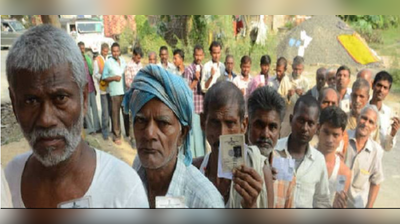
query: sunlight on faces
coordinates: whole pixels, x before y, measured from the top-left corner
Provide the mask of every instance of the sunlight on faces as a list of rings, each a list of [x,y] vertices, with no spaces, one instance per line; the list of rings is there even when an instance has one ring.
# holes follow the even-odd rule
[[[354,91],[352,91],[351,98],[351,102],[352,108],[351,106],[352,114],[357,116],[358,115],[362,112],[361,111],[366,105],[368,103],[369,97],[368,91],[365,89],[364,89],[361,88]]]
[[[324,124],[319,127],[318,134],[319,139],[318,148],[323,154],[328,154],[335,151],[340,144],[340,143],[343,138],[343,134],[344,132],[341,127],[337,128],[333,126],[330,123],[326,122]]]
[[[337,106],[338,104],[338,97],[335,91],[331,89],[327,89],[329,90],[325,90],[325,94],[322,99],[320,104],[321,110],[322,110],[330,106]]]
[[[221,47],[219,46],[213,46],[210,53],[211,55],[212,60],[215,64],[216,63],[220,61],[221,51]]]
[[[281,66],[276,66],[276,75],[278,79],[278,80],[282,80],[283,76],[284,78],[285,72],[286,70],[284,65],[279,65]]]
[[[164,167],[176,158],[178,152],[178,148],[182,145],[184,134],[182,131],[182,127],[179,121],[171,109],[158,99],[154,98],[145,104],[136,115],[134,119],[134,133],[137,145],[138,154],[143,167],[150,169],[158,169]]]
[[[338,90],[340,90],[348,87],[348,86],[350,82],[350,76],[349,71],[346,70],[342,70],[336,74],[336,86]]]
[[[379,101],[383,101],[386,97],[388,94],[390,90],[390,84],[388,80],[379,80],[373,87],[373,97],[379,100]]]
[[[204,59],[204,51],[200,49],[196,49],[198,50],[195,50],[193,57],[194,58],[194,62],[196,65],[200,65],[201,64],[203,59]]]
[[[161,50],[160,53],[159,57],[160,56],[161,63],[165,63],[164,64],[168,62],[168,51],[166,50]]]
[[[356,130],[358,134],[362,137],[370,136],[371,133],[376,129],[377,125],[377,119],[378,119],[377,115],[375,111],[371,109],[369,109],[360,115],[358,119],[357,126]]]
[[[303,64],[299,64],[297,65],[293,65],[292,67],[293,71],[292,74],[295,79],[296,79],[301,76],[301,75],[304,70],[304,66]]]
[[[246,62],[248,63],[241,64],[241,71],[242,75],[246,77],[249,76],[251,68],[251,62]]]

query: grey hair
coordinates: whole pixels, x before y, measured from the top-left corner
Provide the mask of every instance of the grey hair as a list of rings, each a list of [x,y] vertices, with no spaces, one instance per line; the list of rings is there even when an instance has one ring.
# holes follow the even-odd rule
[[[152,55],[153,55],[157,56],[156,52],[152,51],[151,50],[148,54],[148,58],[149,57]]]
[[[375,112],[376,114],[377,119],[376,126],[377,127],[379,127],[380,121],[379,112],[377,107],[375,106],[377,105],[373,105],[369,104],[370,105],[366,105],[362,110],[361,109],[360,116],[364,114],[368,111],[371,110]]]
[[[85,73],[85,67],[81,52],[73,39],[66,32],[51,25],[40,25],[32,28],[27,31],[16,40],[8,54],[6,64],[6,71],[8,82],[11,87],[14,83],[13,74],[21,70],[27,70],[34,73],[45,71],[55,66],[68,63],[72,71],[74,80],[82,91],[87,82],[87,79]]]
[[[285,118],[286,106],[285,101],[277,91],[271,87],[267,86],[257,88],[250,96],[248,100],[248,114],[250,118],[251,119],[256,111],[257,110],[259,109],[269,111],[275,110],[279,115],[280,117],[280,122],[283,122],[284,116]]]
[[[366,89],[367,91],[368,96],[369,94],[370,88],[370,84],[366,79],[362,78],[359,78],[353,83],[352,90],[354,92],[359,89]]]
[[[291,66],[304,65],[304,61],[305,62],[303,57],[299,56],[296,56],[293,60],[293,65]]]

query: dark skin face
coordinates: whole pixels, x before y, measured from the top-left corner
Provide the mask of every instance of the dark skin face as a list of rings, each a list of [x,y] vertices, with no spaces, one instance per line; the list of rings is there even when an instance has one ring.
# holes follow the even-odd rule
[[[299,64],[297,65],[293,65],[292,67],[293,71],[292,73],[294,77],[300,77],[302,73],[304,70],[304,66],[303,64]]]
[[[340,144],[340,143],[343,138],[344,131],[340,127],[338,128],[333,126],[329,123],[325,123],[321,126],[319,126],[318,131],[319,141],[318,146],[318,150],[325,155],[334,152]]]
[[[173,62],[176,67],[179,67],[183,65],[183,61],[182,57],[178,54],[175,54],[173,57]]]
[[[322,110],[330,106],[337,106],[339,104],[338,101],[338,97],[335,91],[329,89],[327,90],[326,90],[325,94],[322,99],[320,104],[321,110]]]
[[[150,65],[151,64],[156,64],[157,58],[156,59],[156,54],[150,54],[148,60]]]
[[[327,75],[327,82],[329,87],[336,88],[336,74],[333,72],[329,72]]]
[[[136,141],[139,158],[143,166],[148,169],[160,169],[176,161],[179,146],[183,144],[183,140],[188,131],[188,127],[182,127],[182,131],[180,131],[180,125],[179,121],[171,109],[158,99],[152,99],[142,107],[140,111],[137,114],[134,120],[134,133]]]
[[[104,47],[101,51],[101,54],[105,59],[109,51],[109,49],[107,46],[105,49]]]
[[[352,110],[351,108],[353,115],[354,115],[358,116],[363,108],[365,107],[368,102],[369,98],[369,93],[366,88],[362,88],[352,91],[351,98]]]
[[[350,82],[350,75],[349,71],[345,70],[342,70],[336,74],[336,86],[338,90],[339,90],[347,88]]]
[[[290,120],[292,129],[292,133],[291,137],[301,144],[308,144],[311,140],[316,132],[317,128],[318,118],[318,108],[316,107],[309,107],[305,105],[301,102],[297,109],[295,114],[294,115],[290,115]]]
[[[165,63],[164,64],[168,62],[168,51],[166,50],[161,50],[160,53],[159,57],[160,56],[161,63]]]
[[[235,104],[233,104],[214,109],[212,105],[206,117],[202,113],[202,126],[206,133],[206,137],[213,150],[218,151],[219,143],[219,135],[236,134],[245,134],[247,127],[247,119],[241,120],[239,116],[239,107]]]
[[[383,101],[389,93],[391,87],[389,81],[385,80],[379,80],[373,87],[373,98],[377,99],[379,101]]]
[[[114,46],[113,48],[112,46],[112,54],[113,58],[116,58],[114,59],[119,60],[120,52],[120,48],[118,46]]]
[[[317,89],[319,90],[324,87],[326,82],[325,75],[324,73],[319,73],[318,75],[317,73],[316,79]]]
[[[79,45],[79,48],[82,54],[85,54],[85,45]]]
[[[225,62],[225,67],[227,72],[230,73],[233,71],[234,63],[234,59],[230,57],[226,59]]]
[[[251,67],[251,62],[247,62],[249,63],[241,64],[241,73],[244,77],[248,77],[250,73]]]
[[[212,60],[215,64],[216,63],[220,61],[221,51],[221,47],[217,46],[213,46],[215,47],[212,47],[210,54],[211,54]]]
[[[269,156],[268,154],[275,146],[279,138],[280,131],[281,125],[281,121],[280,116],[278,112],[274,110],[269,111],[258,109],[253,114],[249,121],[249,129],[248,136],[250,145],[254,145],[258,146],[261,152],[265,156]]]
[[[276,74],[279,81],[282,80],[283,76],[284,77],[286,70],[284,65],[279,65],[281,66],[276,66]]]
[[[194,57],[194,62],[196,65],[200,65],[201,64],[203,59],[204,59],[204,51],[200,49],[196,50],[195,50],[193,57]]]
[[[83,108],[81,108],[80,90],[77,84],[73,79],[72,71],[68,65],[64,64],[49,69],[40,73],[33,73],[29,71],[22,70],[14,75],[16,81],[10,87],[10,94],[13,106],[14,113],[23,131],[29,133],[36,129],[68,128],[68,131],[79,118],[83,109],[86,113],[87,92],[83,92],[84,100]],[[63,154],[66,144],[65,138],[60,137],[54,138],[39,138],[33,147],[37,150],[40,155],[45,153],[44,148],[54,147],[53,153]]]
[[[269,72],[270,65],[268,64],[260,64],[261,72],[259,73],[266,75],[267,76]]]
[[[136,64],[140,63],[141,59],[141,55],[139,53],[138,55],[134,55],[133,54],[132,59]]]

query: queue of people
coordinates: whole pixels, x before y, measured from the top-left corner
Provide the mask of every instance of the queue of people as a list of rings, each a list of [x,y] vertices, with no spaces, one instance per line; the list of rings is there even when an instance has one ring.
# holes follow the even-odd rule
[[[84,45],[75,43],[64,31],[48,25],[35,26],[19,37],[7,56],[6,69],[14,113],[24,135],[32,150],[16,157],[6,166],[3,183],[8,182],[9,191],[2,191],[2,201],[15,208],[166,208],[170,207],[199,208],[372,208],[384,179],[382,159],[384,152],[393,149],[400,121],[384,102],[391,89],[393,80],[389,72],[381,71],[374,76],[369,70],[362,70],[350,89],[351,70],[345,65],[335,69],[320,68],[316,72],[316,85],[310,88],[308,80],[303,76],[305,59],[297,55],[292,62],[292,74],[286,74],[288,63],[283,56],[277,60],[274,73],[271,68],[273,64],[269,55],[260,57],[260,73],[254,77],[250,74],[252,58],[246,55],[240,58],[240,73],[234,73],[234,56],[229,55],[221,62],[222,45],[215,40],[209,47],[211,59],[204,64],[205,52],[202,46],[196,45],[193,50],[193,63],[185,67],[184,63],[185,51],[175,49],[173,63],[168,61],[168,47],[162,46],[159,51],[160,63],[155,52],[148,53],[149,65],[142,66],[143,51],[138,47],[133,48],[132,60],[127,63],[121,55],[118,42],[111,46],[103,45],[99,56],[92,60],[84,54]],[[115,144],[121,144],[120,112],[122,112],[125,132],[137,150],[132,167],[105,152],[94,148],[84,141],[81,134],[85,124],[88,134],[100,132],[105,140],[111,136]],[[221,136],[237,136],[245,136],[243,163],[231,170],[231,177],[221,175],[223,156],[233,153],[222,147]],[[101,123],[97,115],[96,94],[101,96]],[[109,49],[113,57],[107,58]],[[98,94],[95,85],[100,89]]]

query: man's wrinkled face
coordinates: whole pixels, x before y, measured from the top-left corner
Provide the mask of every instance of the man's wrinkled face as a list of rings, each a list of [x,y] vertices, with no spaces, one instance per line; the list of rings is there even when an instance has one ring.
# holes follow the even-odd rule
[[[320,106],[322,110],[330,106],[338,106],[339,102],[338,101],[338,97],[337,93],[333,90],[331,89],[327,89],[325,93],[325,96],[321,96],[323,97],[320,102],[321,102]]]
[[[296,78],[300,77],[304,69],[304,65],[303,64],[299,64],[297,65],[293,65],[292,67],[293,71],[292,74],[294,78]]]
[[[294,114],[295,115],[291,115],[291,119],[292,135],[295,140],[296,138],[298,142],[302,144],[308,144],[311,140],[315,134],[317,129],[318,117],[319,116],[317,107],[309,107],[305,105],[305,104],[301,102]]]
[[[160,56],[161,63],[166,64],[168,61],[168,51],[166,50],[161,50],[160,53],[159,57]]]
[[[354,90],[352,91],[351,96],[351,102],[352,108],[351,106],[352,113],[354,116],[358,116],[361,112],[361,110],[365,107],[368,102],[369,98],[369,94],[367,90],[368,89],[359,88],[361,89]]]
[[[333,126],[328,122],[323,124],[323,125],[319,127],[319,133],[318,138],[319,136],[318,150],[322,152],[321,153],[325,155],[336,151],[336,150],[339,146],[341,141],[343,137],[344,132],[341,127],[337,128]]]
[[[211,54],[212,60],[215,64],[216,63],[220,61],[221,51],[221,47],[217,46],[213,46],[215,47],[212,47],[210,54]]]
[[[230,57],[226,59],[225,62],[225,67],[227,72],[230,73],[233,71],[234,65],[234,59],[231,57]]]
[[[249,76],[251,68],[251,62],[246,62],[248,63],[241,64],[241,74],[245,77]]]
[[[377,125],[377,120],[378,118],[376,113],[372,110],[367,110],[365,113],[360,115],[358,119],[356,131],[360,136],[365,137],[370,136],[371,133],[376,129]]]
[[[114,46],[113,48],[112,46],[112,53],[113,59],[114,57],[117,61],[119,59],[120,53],[120,48],[118,46]]]
[[[202,124],[202,128],[206,135],[207,140],[211,146],[213,151],[218,151],[219,145],[219,138],[221,135],[236,134],[245,134],[247,127],[247,119],[241,120],[239,114],[239,109],[238,105],[233,103],[219,108],[214,108],[211,104],[207,113],[205,110],[204,114],[201,114]]]
[[[256,145],[264,156],[268,157],[273,150],[279,138],[281,123],[280,115],[277,111],[273,110],[268,111],[259,109],[258,108],[251,116],[249,120],[249,125],[248,136],[250,145]]]
[[[385,80],[379,80],[373,87],[373,97],[379,101],[383,101],[385,99],[389,92],[391,87],[389,81]]]
[[[74,152],[81,139],[81,133],[83,122],[83,116],[86,110],[87,100],[87,91],[81,91],[74,79],[72,71],[68,64],[55,66],[43,72],[33,72],[26,70],[22,70],[13,75],[16,81],[10,85],[10,94],[15,115],[25,137],[28,141],[33,150],[33,154],[45,167],[54,166],[68,159]]]
[[[157,63],[157,59],[156,54],[150,54],[148,60],[150,65],[151,64],[156,64]]]
[[[350,75],[349,71],[345,70],[340,70],[336,75],[336,87],[338,90],[345,89],[347,88],[350,82]]]
[[[284,65],[279,65],[281,66],[277,66],[276,69],[276,75],[278,79],[278,80],[282,80],[283,76],[284,78],[285,72],[286,70]]]
[[[183,144],[183,139],[186,133],[182,131],[179,121],[172,110],[161,101],[155,98],[145,104],[136,115],[134,119],[134,133],[137,145],[138,155],[142,164],[142,166],[148,169],[159,169],[176,160],[179,146]]]
[[[199,49],[195,50],[193,57],[194,57],[194,62],[196,65],[200,65],[201,64],[203,59],[204,59],[204,51],[202,49]]]

